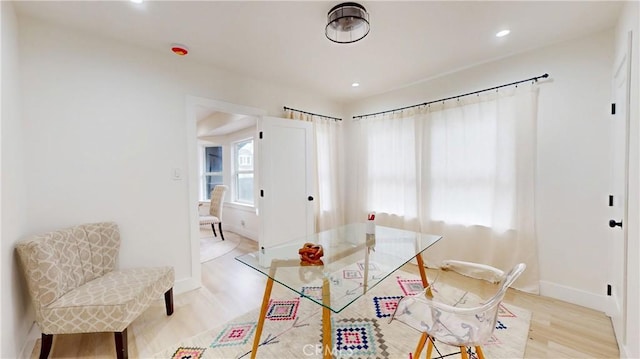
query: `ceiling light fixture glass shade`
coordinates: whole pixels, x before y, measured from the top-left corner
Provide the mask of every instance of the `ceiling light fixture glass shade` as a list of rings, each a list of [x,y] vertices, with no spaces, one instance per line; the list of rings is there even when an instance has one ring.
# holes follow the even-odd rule
[[[352,43],[360,40],[368,34],[370,29],[369,20],[369,15],[364,7],[357,3],[351,2],[347,2],[334,6],[328,13],[328,23],[325,29],[326,37],[330,40],[337,43]]]

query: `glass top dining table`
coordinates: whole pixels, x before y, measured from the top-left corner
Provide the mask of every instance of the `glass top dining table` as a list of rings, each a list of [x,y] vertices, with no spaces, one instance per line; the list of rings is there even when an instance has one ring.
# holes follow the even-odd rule
[[[322,333],[323,359],[331,359],[333,350],[332,343],[331,313],[338,313],[344,309],[405,264],[414,258],[416,258],[423,285],[426,289],[428,283],[421,253],[440,240],[439,236],[374,225],[374,223],[354,223],[293,240],[271,247],[237,257],[238,261],[264,274],[267,278],[264,295],[256,328],[251,353],[251,359],[256,358],[258,349],[263,343],[261,337],[270,300],[273,284],[277,282],[319,305],[322,309]],[[303,265],[300,258],[299,250],[308,244],[321,245],[323,252],[322,265]]]
[[[337,314],[405,264],[439,241],[440,236],[380,226],[367,226],[367,223],[353,223],[297,239],[269,248],[237,257],[237,260],[269,277],[269,278]],[[302,265],[298,251],[306,243],[320,244],[324,250],[323,265]],[[323,298],[316,293],[324,286],[329,286],[325,289],[329,294],[329,298]]]

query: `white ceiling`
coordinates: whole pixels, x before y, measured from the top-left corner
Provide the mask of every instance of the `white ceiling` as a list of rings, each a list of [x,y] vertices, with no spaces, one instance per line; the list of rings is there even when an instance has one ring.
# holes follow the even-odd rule
[[[598,2],[592,1],[411,1],[360,1],[370,14],[371,30],[367,37],[355,44],[335,44],[325,38],[324,31],[328,9],[341,2],[307,1],[289,2],[149,1],[138,4],[127,1],[54,1],[34,2],[16,2],[18,15],[26,14],[152,49],[174,56],[169,50],[170,44],[175,42],[187,45],[190,51],[187,60],[194,60],[263,80],[313,92],[341,102],[347,102],[399,88],[412,83],[513,54],[607,29],[615,25],[622,3],[611,1]],[[495,38],[495,32],[508,27],[512,34],[503,38]],[[350,87],[354,80],[362,84],[357,88]]]
[[[231,114],[217,111],[217,110],[205,107],[196,107],[197,128],[196,129],[198,138],[213,136],[221,136],[236,132],[251,126],[256,126],[257,122],[256,117],[235,114]]]

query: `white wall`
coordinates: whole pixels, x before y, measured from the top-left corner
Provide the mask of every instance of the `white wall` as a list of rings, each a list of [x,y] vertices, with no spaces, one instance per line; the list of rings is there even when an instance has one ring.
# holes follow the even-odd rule
[[[608,113],[611,90],[611,69],[613,58],[613,31],[606,32],[488,63],[437,78],[389,93],[379,95],[353,104],[349,110],[354,116],[443,98],[549,73],[551,79],[540,85],[538,125],[536,197],[541,294],[602,310],[605,304],[606,272],[602,270],[603,253],[607,253],[607,189],[609,174],[608,155]],[[349,193],[355,193],[352,182]]]
[[[1,1],[1,32],[2,36],[1,67],[2,90],[1,117],[1,206],[0,226],[1,230],[0,251],[1,310],[0,315],[0,332],[2,336],[0,346],[0,358],[16,358],[32,322],[25,319],[25,313],[30,312],[30,302],[24,291],[24,282],[18,274],[17,260],[14,250],[14,245],[18,238],[26,232],[27,228],[25,195],[26,191],[23,164],[20,155],[24,149],[22,141],[22,125],[20,119],[18,32],[18,25],[12,3]]]
[[[628,213],[629,222],[627,226],[628,233],[627,304],[627,316],[626,343],[620,347],[621,357],[632,358],[640,358],[640,345],[638,339],[640,335],[640,273],[640,146],[640,95],[639,91],[640,75],[640,58],[639,54],[640,40],[639,24],[640,8],[638,1],[625,2],[616,31],[616,38],[615,42],[616,54],[627,47],[626,39],[628,31],[632,31],[633,40],[631,61],[630,122],[629,194]]]
[[[176,272],[176,292],[194,285],[190,280],[194,274],[191,252],[189,214],[195,204],[190,202],[189,193],[187,131],[187,96],[195,96],[264,109],[269,115],[280,116],[284,105],[313,109],[328,114],[340,114],[343,108],[318,95],[250,79],[175,56],[169,51],[156,52],[83,32],[77,32],[29,18],[19,17],[20,76],[22,88],[21,120],[14,123],[24,126],[24,133],[14,130],[2,134],[24,144],[24,152],[12,151],[10,162],[17,166],[23,162],[26,195],[15,194],[17,206],[25,210],[11,212],[24,224],[10,233],[9,244],[22,236],[86,222],[112,220],[120,225],[122,239],[120,267],[163,265],[173,265]],[[22,304],[12,303],[5,310],[16,316],[16,322],[3,333],[22,333],[21,328],[31,320]],[[171,179],[174,168],[181,169],[185,175],[181,181]],[[14,280],[21,275],[13,269],[5,274]],[[2,293],[11,292],[3,281]],[[3,160],[3,181],[6,166]]]

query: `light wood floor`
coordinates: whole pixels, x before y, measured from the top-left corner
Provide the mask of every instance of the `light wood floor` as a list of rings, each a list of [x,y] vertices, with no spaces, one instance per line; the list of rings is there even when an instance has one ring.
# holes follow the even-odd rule
[[[257,250],[257,243],[245,238],[233,252],[203,264],[203,287],[174,297],[175,313],[170,317],[165,316],[163,300],[158,300],[128,328],[129,355],[133,358],[147,358],[181,340],[214,328],[260,305],[266,280],[264,276],[233,259],[238,255]],[[619,358],[619,353],[609,318],[600,312],[560,301],[510,290],[504,301],[532,311],[530,331],[525,354],[525,358]],[[115,348],[113,334],[109,333],[65,335],[55,336],[50,358],[115,358]],[[438,280],[467,280],[449,272],[440,274],[440,271],[428,270],[429,279],[439,275]],[[39,338],[34,346],[31,358],[37,358],[40,348]],[[417,274],[417,266],[408,263],[403,270]]]

